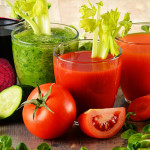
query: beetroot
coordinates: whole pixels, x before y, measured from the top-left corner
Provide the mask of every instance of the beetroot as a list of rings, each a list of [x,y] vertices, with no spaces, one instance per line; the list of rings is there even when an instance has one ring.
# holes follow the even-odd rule
[[[13,69],[8,60],[4,59],[5,58],[0,58],[0,92],[6,88],[7,88],[15,84],[15,74]]]

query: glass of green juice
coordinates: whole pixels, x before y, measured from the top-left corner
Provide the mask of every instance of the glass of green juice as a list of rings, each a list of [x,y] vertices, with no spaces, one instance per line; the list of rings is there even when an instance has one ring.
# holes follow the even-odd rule
[[[74,28],[70,26],[62,24],[55,23],[51,23],[51,35],[35,35],[32,30],[28,25],[24,25],[17,28],[13,30],[11,35],[12,37],[12,46],[14,62],[17,75],[20,84],[27,85],[31,85],[35,87],[38,83],[40,85],[46,83],[55,82],[54,76],[53,65],[53,51],[54,47],[62,42],[69,41],[75,39],[77,39],[79,35],[79,32]]]

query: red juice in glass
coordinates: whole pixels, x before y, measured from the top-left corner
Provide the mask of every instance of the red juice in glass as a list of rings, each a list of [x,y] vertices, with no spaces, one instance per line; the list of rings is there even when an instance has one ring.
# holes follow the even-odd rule
[[[87,46],[79,48],[73,44],[72,44],[68,42],[67,44],[63,44],[58,47],[54,50],[54,67],[55,79],[57,84],[60,84],[70,91],[76,102],[78,115],[91,108],[106,108],[113,107],[119,84],[121,69],[121,64],[119,56],[113,57],[110,55],[104,60],[99,59],[101,58],[92,59],[91,56],[91,51],[88,51]],[[78,44],[79,46],[81,41],[80,40]],[[74,47],[76,49],[73,49],[73,45]],[[67,51],[67,53],[64,52]]]
[[[122,48],[123,52],[121,56],[122,62],[122,66],[121,79],[120,84],[121,82],[121,88],[126,99],[127,100],[131,101],[135,99],[136,98],[143,96],[150,93],[150,33],[149,33],[139,32],[141,33],[131,34],[130,34],[123,38],[119,38],[121,39],[117,41],[120,47]]]

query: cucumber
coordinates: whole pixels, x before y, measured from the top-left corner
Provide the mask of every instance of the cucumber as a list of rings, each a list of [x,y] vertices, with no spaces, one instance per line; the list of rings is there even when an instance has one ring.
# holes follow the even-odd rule
[[[16,111],[20,104],[27,99],[28,96],[33,89],[33,87],[29,86],[24,86],[14,85],[6,89],[1,92],[0,93],[0,120],[3,119],[7,118],[13,115]],[[20,112],[22,111],[17,111]]]

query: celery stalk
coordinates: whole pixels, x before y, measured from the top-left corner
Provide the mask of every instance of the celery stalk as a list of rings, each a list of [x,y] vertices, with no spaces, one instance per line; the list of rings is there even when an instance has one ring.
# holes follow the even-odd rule
[[[98,44],[97,46],[98,38],[98,33],[99,29],[97,26],[96,29],[94,31],[93,46],[92,49],[92,55],[93,59],[95,57],[97,57],[98,53],[97,55],[97,50]],[[100,18],[100,5],[98,5],[97,17],[96,22],[97,24],[98,22],[98,21]]]
[[[119,22],[120,13],[117,9],[109,11],[100,15],[100,10],[103,5],[102,1],[101,1],[98,3],[96,3],[97,7],[97,10],[95,6],[91,4],[89,0],[88,0],[90,7],[89,7],[86,5],[81,6],[79,12],[82,13],[81,19],[79,25],[79,26],[85,30],[85,32],[89,32],[94,34],[93,38],[92,57],[91,55],[92,58],[99,57],[103,59],[107,58],[108,53],[109,53],[114,56],[119,54],[119,47],[116,42],[115,39],[116,36],[121,29],[124,28],[122,32],[122,36],[128,35],[127,34],[131,27],[132,23],[130,20],[130,14],[128,13],[126,13],[123,20]],[[96,17],[96,19],[93,18]]]
[[[51,34],[50,24],[49,17],[48,8],[48,4],[46,0],[14,0],[14,5],[11,4],[9,0],[6,0],[7,3],[11,8],[13,12],[14,17],[16,13],[16,15],[18,15],[24,19],[29,23],[33,30],[35,34],[47,34],[47,35]]]

